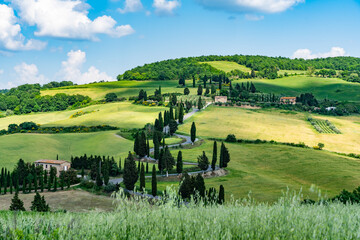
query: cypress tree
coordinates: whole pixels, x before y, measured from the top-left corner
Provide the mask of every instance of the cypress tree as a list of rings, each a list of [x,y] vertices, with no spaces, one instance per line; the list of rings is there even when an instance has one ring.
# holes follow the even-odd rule
[[[147,154],[147,147],[146,136],[144,131],[142,131],[139,135],[138,150],[138,154],[141,158],[146,156]]]
[[[169,123],[170,121],[171,120],[175,120],[174,116],[173,107],[171,104],[170,108],[169,119]]]
[[[179,123],[182,124],[183,123],[184,113],[184,108],[183,103],[181,103],[179,109]]]
[[[22,189],[24,194],[26,193],[26,191],[27,179],[25,178],[24,177]]]
[[[142,161],[138,160],[138,172],[140,175],[141,166],[141,162]]]
[[[230,162],[230,155],[228,150],[225,146],[223,142],[221,146],[220,157],[220,168],[222,168],[227,167],[229,162]]]
[[[136,166],[136,164],[132,155],[130,151],[129,154],[127,158],[125,160],[124,166],[123,181],[126,188],[126,189],[131,190],[133,190],[136,182],[137,182],[138,178],[138,172]]]
[[[146,164],[146,173],[149,173],[149,166],[147,161]]]
[[[216,167],[217,157],[217,143],[218,142],[214,141],[213,149],[213,153],[211,166],[213,171],[215,171]]]
[[[220,79],[219,82],[219,90],[222,90],[222,79]]]
[[[195,75],[192,76],[193,82],[193,88],[197,87],[196,86],[195,87],[196,83]]]
[[[203,92],[203,89],[201,85],[198,86],[197,95],[200,96],[201,96]]]
[[[180,151],[178,152],[177,161],[176,170],[178,174],[182,173],[183,171],[183,167],[182,152]]]
[[[197,191],[200,196],[201,197],[205,197],[205,189],[206,191],[204,179],[201,174],[198,174],[195,178],[195,191]]]
[[[122,169],[122,165],[121,158],[119,158],[119,171],[123,170]]]
[[[166,169],[166,175],[168,178],[168,172],[172,170],[175,164],[175,160],[172,155],[167,145],[165,148],[165,149],[163,157],[164,168]]]
[[[203,151],[203,154],[198,157],[198,165],[201,170],[205,171],[207,170],[209,166],[209,162],[208,158],[205,153],[205,151]]]
[[[42,193],[44,191],[44,175],[42,176],[41,174],[40,177],[40,188]]]
[[[81,177],[84,178],[85,174],[84,167],[82,167],[81,172]]]
[[[19,192],[19,176],[17,172],[15,174],[15,191],[18,192]]]
[[[64,173],[63,171],[60,175],[60,184],[61,190],[64,190],[65,181],[64,180]]]
[[[48,171],[44,170],[44,177],[43,175],[44,179],[44,184],[47,184],[47,172]]]
[[[20,200],[18,196],[18,192],[17,191],[12,199],[11,204],[11,205],[9,210],[12,211],[25,211],[24,205],[22,200]]]
[[[141,164],[140,179],[140,189],[141,191],[145,190],[145,171],[144,166],[145,165]]]
[[[223,185],[220,185],[219,194],[218,200],[218,204],[223,204],[225,201],[225,193]]]
[[[155,165],[153,165],[152,174],[152,195],[155,196],[157,195],[157,185],[156,170]]]
[[[157,160],[159,160],[159,152],[160,144],[158,138],[158,132],[156,131],[155,130],[153,138],[154,148],[154,158]]]
[[[194,122],[193,121],[191,128],[191,139],[193,145],[196,139],[196,127]]]
[[[98,168],[96,176],[96,183],[97,187],[102,187],[103,185],[103,181],[102,181],[100,168]],[[100,162],[99,163],[100,165]]]
[[[56,193],[57,189],[57,178],[55,175],[54,180],[54,189],[53,189]]]
[[[138,131],[135,135],[134,148],[135,149],[133,149],[136,155],[139,155],[139,145],[140,147],[139,139],[140,137]]]
[[[35,194],[37,192],[38,188],[38,183],[37,174],[35,171],[34,178],[34,188]]]
[[[147,139],[146,149],[146,153],[147,157],[150,157],[150,150],[149,139]]]
[[[10,180],[9,184],[10,188],[10,194],[13,194],[13,180],[11,176],[10,179],[8,180]]]
[[[201,110],[202,110],[203,106],[204,108],[203,103],[201,97],[199,97],[198,102],[198,109]]]
[[[162,172],[164,168],[163,156],[164,154],[164,150],[163,147],[160,151],[158,163],[158,168],[162,175]]]
[[[161,130],[159,131],[163,132],[164,124],[162,114],[162,112],[160,112],[159,115],[159,124],[161,128]]]
[[[4,178],[3,184],[4,190],[4,194],[7,194],[7,181],[6,170],[5,172],[4,175],[5,173]]]
[[[48,191],[51,191],[51,185],[52,185],[49,177],[48,184]]]

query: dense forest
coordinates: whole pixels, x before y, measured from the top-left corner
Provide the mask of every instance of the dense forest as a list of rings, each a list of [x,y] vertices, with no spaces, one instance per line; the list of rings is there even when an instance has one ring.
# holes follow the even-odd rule
[[[21,114],[33,112],[38,112],[59,111],[64,110],[70,107],[70,106],[77,107],[88,104],[92,100],[89,97],[81,95],[77,95],[57,94],[53,96],[41,96],[40,92],[41,88],[40,84],[27,84],[14,88],[13,88],[6,92],[7,93],[0,94],[0,111],[7,111],[7,115],[16,114]]]
[[[346,72],[346,77],[349,77],[353,73],[360,74],[360,58],[349,57],[322,58],[309,60],[299,59],[291,59],[283,57],[249,56],[242,55],[224,56],[219,56],[213,55],[211,56],[207,56],[183,58],[171,60],[167,60],[144,65],[125,72],[124,74],[118,76],[118,80],[167,80],[185,78],[189,79],[194,75],[210,75],[219,74],[222,72],[206,64],[200,64],[200,62],[215,61],[227,61],[234,62],[252,69],[254,71],[259,72],[259,76],[269,78],[274,78],[278,75],[273,74],[280,70],[308,70],[310,67],[316,69],[323,69],[340,70]]]

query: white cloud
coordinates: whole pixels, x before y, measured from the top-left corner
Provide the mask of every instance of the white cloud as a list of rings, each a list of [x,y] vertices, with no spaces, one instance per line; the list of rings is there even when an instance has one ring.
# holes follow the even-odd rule
[[[80,50],[76,51],[71,51],[67,54],[68,58],[67,61],[62,61],[62,67],[58,75],[63,79],[61,80],[72,81],[78,84],[83,84],[102,80],[109,81],[115,81],[114,77],[109,76],[104,72],[100,72],[96,67],[92,66],[84,73],[81,72],[81,68],[86,61],[86,53]]]
[[[3,75],[4,74],[4,70],[0,69],[0,75]]]
[[[124,8],[123,9],[119,8],[118,11],[121,13],[136,12],[143,10],[143,6],[141,2],[141,0],[125,0]]]
[[[23,63],[14,67],[14,69],[17,75],[16,81],[15,81],[11,84],[15,85],[19,85],[28,83],[33,84],[38,83],[43,84],[47,82],[49,80],[43,75],[39,74],[39,72],[38,67],[34,64],[28,64],[23,62]]]
[[[246,20],[251,21],[260,21],[264,19],[264,16],[262,16],[251,14],[246,14],[245,16]]]
[[[153,6],[155,9],[155,13],[159,15],[172,15],[174,10],[179,7],[181,6],[181,4],[179,0],[154,0],[153,5]]]
[[[45,36],[61,38],[78,39],[86,39],[97,40],[96,34],[105,34],[114,37],[122,37],[134,33],[134,31],[130,25],[126,25],[116,26],[117,22],[112,17],[104,15],[97,18],[92,21],[88,17],[88,9],[90,6],[81,0],[11,0],[12,4],[17,8],[20,18],[31,26],[36,26],[38,31],[34,32],[36,36]]]
[[[342,56],[346,56],[346,52],[343,48],[339,47],[332,47],[330,51],[325,53],[312,53],[312,51],[308,49],[299,49],[293,54],[292,58],[312,59],[319,58],[337,57]]]
[[[300,3],[305,2],[305,0],[197,0],[200,4],[207,8],[217,10],[222,9],[220,10],[225,10],[231,12],[239,12],[241,13],[252,12],[275,13],[282,12]]]
[[[25,38],[21,33],[21,28],[16,17],[12,8],[4,4],[0,4],[0,48],[13,51],[24,50],[39,50],[43,49],[46,45],[46,43],[36,40],[31,39],[25,42]]]

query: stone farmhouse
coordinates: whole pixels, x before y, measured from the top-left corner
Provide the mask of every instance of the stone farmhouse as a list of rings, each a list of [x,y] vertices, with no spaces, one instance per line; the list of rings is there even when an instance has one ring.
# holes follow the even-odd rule
[[[35,161],[35,166],[42,166],[44,170],[49,171],[50,171],[51,167],[55,167],[57,170],[57,176],[59,177],[61,171],[67,171],[71,168],[71,164],[69,162],[60,160],[39,160]]]
[[[215,96],[215,102],[218,103],[218,102],[223,103],[227,103],[228,99],[228,97],[226,96]]]
[[[282,97],[281,96],[280,101],[281,104],[294,105],[296,104],[296,97]]]

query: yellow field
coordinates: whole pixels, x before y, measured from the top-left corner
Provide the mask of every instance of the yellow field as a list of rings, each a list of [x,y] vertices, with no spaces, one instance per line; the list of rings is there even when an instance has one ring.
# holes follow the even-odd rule
[[[251,71],[251,69],[245,66],[239,64],[235,62],[221,61],[211,61],[207,62],[202,62],[200,63],[207,64],[208,64],[215,68],[223,71],[227,73],[232,71],[233,70],[239,70],[243,72],[247,72],[250,73]]]
[[[237,108],[231,108],[210,106],[207,110],[203,111],[187,121],[184,125],[180,126],[179,131],[188,133],[192,122],[195,121],[197,128],[197,134],[202,137],[209,138],[213,137],[224,138],[229,134],[235,134],[237,138],[247,139],[256,140],[254,139],[273,140],[283,142],[291,142],[296,143],[303,142],[310,146],[314,146],[320,143],[325,143],[325,150],[347,153],[360,153],[360,117],[353,116],[349,117],[316,116],[316,118],[327,119],[333,123],[343,134],[321,134],[316,131],[307,120],[308,114],[302,113],[290,114],[286,111],[274,110],[248,110]]]

